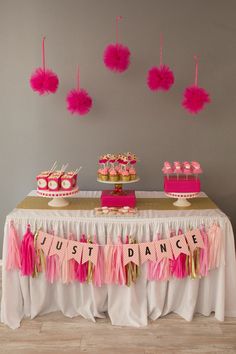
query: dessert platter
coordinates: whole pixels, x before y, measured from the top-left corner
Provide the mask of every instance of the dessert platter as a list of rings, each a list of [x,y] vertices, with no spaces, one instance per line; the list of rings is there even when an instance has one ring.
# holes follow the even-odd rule
[[[73,171],[66,171],[68,164],[64,165],[58,170],[56,170],[58,164],[55,162],[50,170],[41,172],[36,178],[37,180],[37,194],[43,197],[52,199],[48,204],[49,206],[54,207],[64,207],[69,205],[69,201],[64,198],[77,194],[79,190],[77,183],[78,175],[81,168],[77,169]]]
[[[178,198],[173,204],[178,207],[187,207],[191,205],[191,203],[187,199],[195,198],[200,193],[201,189],[200,179],[199,176],[202,172],[200,164],[196,161],[192,161],[191,163],[187,161],[183,162],[175,161],[172,166],[171,163],[165,160],[162,170],[164,177],[164,190],[166,195],[172,198]]]
[[[134,208],[136,204],[135,190],[124,190],[123,185],[137,182],[140,180],[137,174],[135,167],[137,160],[136,155],[130,152],[125,153],[113,154],[107,154],[100,156],[99,161],[99,166],[97,174],[97,181],[101,183],[110,184],[114,185],[114,190],[106,190],[102,191],[101,202],[101,207],[124,207],[128,206]]]

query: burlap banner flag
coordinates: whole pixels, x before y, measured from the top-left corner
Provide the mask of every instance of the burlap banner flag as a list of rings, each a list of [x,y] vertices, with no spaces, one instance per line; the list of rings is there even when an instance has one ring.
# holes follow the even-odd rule
[[[171,245],[172,249],[175,259],[182,253],[188,255],[190,254],[187,242],[186,241],[184,234],[175,236],[169,238]]]
[[[39,231],[37,239],[37,248],[43,250],[45,256],[47,256],[49,253],[50,248],[53,241],[53,236],[50,234],[46,233],[42,231]]]
[[[140,254],[141,264],[149,260],[152,261],[156,261],[156,254],[155,247],[153,242],[148,242],[144,243],[139,243]]]
[[[79,263],[81,263],[82,253],[83,247],[83,243],[77,242],[79,241],[69,240],[67,248],[67,260],[74,259]]]
[[[97,263],[98,251],[98,247],[100,247],[96,244],[88,243],[83,243],[82,261],[82,263],[84,263],[88,261],[91,261],[95,266]]]
[[[194,229],[194,230],[187,232],[185,236],[186,238],[191,251],[192,253],[197,247],[200,248],[204,248],[204,243],[202,238],[201,235],[200,231],[198,229]]]
[[[123,254],[124,266],[130,262],[132,262],[136,264],[137,265],[139,265],[139,245],[137,244],[123,244]]]
[[[60,262],[62,262],[64,258],[68,243],[68,240],[61,237],[53,236],[53,241],[50,249],[49,256],[51,256],[55,254],[58,255]]]
[[[164,258],[173,259],[173,256],[171,246],[169,239],[164,239],[166,240],[162,240],[154,241],[157,256],[157,260],[160,261]]]

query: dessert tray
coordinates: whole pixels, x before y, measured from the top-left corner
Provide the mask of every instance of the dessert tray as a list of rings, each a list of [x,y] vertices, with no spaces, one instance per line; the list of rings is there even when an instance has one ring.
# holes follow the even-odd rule
[[[121,216],[130,217],[135,216],[139,213],[138,212],[137,208],[131,208],[127,206],[125,207],[120,208],[116,207],[105,207],[95,208],[94,211],[96,216]]]
[[[75,188],[69,191],[59,191],[41,190],[37,190],[37,194],[43,197],[53,199],[47,204],[52,207],[64,207],[68,205],[69,205],[69,201],[63,198],[68,197],[69,197],[78,193],[80,188],[76,187]]]

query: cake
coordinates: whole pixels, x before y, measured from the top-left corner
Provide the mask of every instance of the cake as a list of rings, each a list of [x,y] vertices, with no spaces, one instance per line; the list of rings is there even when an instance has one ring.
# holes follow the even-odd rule
[[[172,166],[167,160],[163,165],[162,171],[164,175],[164,191],[169,194],[170,193],[199,193],[201,189],[201,185],[199,176],[202,172],[200,164],[196,161],[191,162],[186,161],[182,163],[178,161],[175,161]]]

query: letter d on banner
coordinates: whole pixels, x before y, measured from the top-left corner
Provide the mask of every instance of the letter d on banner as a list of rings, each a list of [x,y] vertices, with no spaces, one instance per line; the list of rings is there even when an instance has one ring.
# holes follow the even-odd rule
[[[130,262],[132,262],[139,266],[139,245],[137,244],[123,244],[123,252],[124,266]]]

